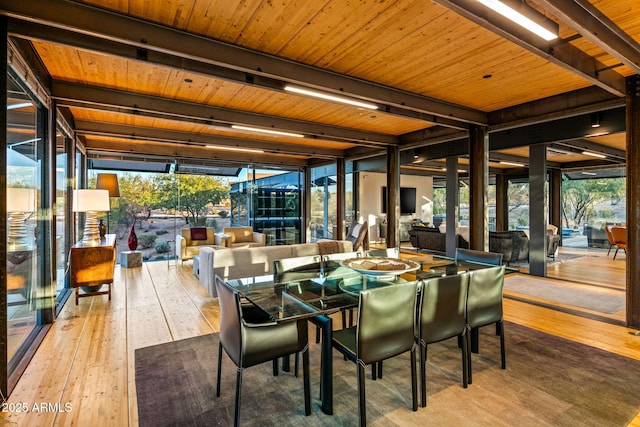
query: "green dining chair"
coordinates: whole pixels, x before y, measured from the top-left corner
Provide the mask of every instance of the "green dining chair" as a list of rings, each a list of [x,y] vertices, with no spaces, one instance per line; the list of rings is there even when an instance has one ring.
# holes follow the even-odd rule
[[[361,426],[366,426],[365,366],[386,360],[410,351],[412,395],[412,409],[417,412],[417,397],[415,325],[415,320],[417,293],[417,282],[413,281],[362,291],[359,296],[358,317],[356,327],[333,331],[332,346],[356,364],[357,370],[359,420]]]
[[[463,387],[467,389],[468,379],[468,341],[466,335],[467,328],[466,323],[466,305],[469,275],[465,273],[461,274],[430,279],[423,282],[418,313],[418,329],[417,340],[420,346],[421,407],[425,407],[427,402],[426,385],[426,365],[428,344],[440,342],[455,337],[459,337],[462,345],[462,367]]]
[[[456,248],[455,257],[455,262],[473,262],[494,265],[498,266],[502,265],[503,254],[501,253],[488,252],[470,249]]]
[[[236,394],[235,403],[234,426],[238,426],[240,421],[242,377],[244,369],[253,366],[295,353],[302,352],[305,415],[309,416],[311,411],[307,321],[297,321],[278,323],[270,323],[250,324],[243,318],[239,293],[221,280],[217,279],[215,285],[217,289],[220,311],[220,324],[217,373],[216,396],[220,397],[220,391],[222,368],[222,356],[223,350],[237,367],[236,374]]]
[[[505,267],[501,266],[469,271],[469,286],[467,295],[466,316],[467,328],[472,331],[476,330],[475,336],[478,336],[477,329],[487,325],[495,324],[497,333],[500,337],[501,355],[501,368],[506,370],[506,360],[503,313],[503,290]],[[472,384],[472,375],[471,350],[468,353],[468,383]],[[471,334],[467,334],[468,340],[471,340]]]

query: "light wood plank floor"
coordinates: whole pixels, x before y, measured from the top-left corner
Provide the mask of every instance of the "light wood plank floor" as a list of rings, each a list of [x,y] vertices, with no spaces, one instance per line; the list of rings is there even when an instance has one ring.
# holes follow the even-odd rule
[[[150,262],[140,268],[128,269],[117,267],[112,302],[103,296],[83,298],[77,307],[71,297],[8,400],[8,404],[15,408],[24,408],[27,412],[12,412],[1,416],[20,426],[138,426],[134,371],[134,349],[218,331],[218,302],[210,297],[192,274],[191,263],[168,268],[167,262]],[[512,300],[505,299],[505,316],[507,320],[619,354],[640,360],[640,337],[629,335],[630,329],[584,318]],[[34,411],[34,405],[49,404],[48,410]],[[629,426],[640,427],[640,414]]]

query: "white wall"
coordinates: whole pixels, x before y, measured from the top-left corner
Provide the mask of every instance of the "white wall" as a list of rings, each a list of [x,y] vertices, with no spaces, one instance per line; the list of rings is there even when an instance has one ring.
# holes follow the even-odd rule
[[[386,215],[382,214],[381,208],[382,200],[382,187],[387,186],[387,174],[367,172],[360,174],[359,191],[360,210],[359,215],[364,221],[368,221],[369,229],[369,240],[380,240],[379,229],[377,225]],[[433,182],[432,177],[405,175],[400,175],[400,187],[411,187],[416,188],[416,209],[419,210],[412,215],[402,215],[401,222],[409,221],[414,218],[418,218],[424,221],[432,222],[433,217],[432,204],[428,203],[433,198]]]

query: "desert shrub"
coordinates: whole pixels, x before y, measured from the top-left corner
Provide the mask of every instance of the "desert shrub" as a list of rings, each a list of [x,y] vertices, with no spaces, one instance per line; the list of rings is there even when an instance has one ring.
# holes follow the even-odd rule
[[[218,230],[218,225],[216,220],[214,219],[207,219],[207,221],[206,226],[209,227],[213,228],[216,232],[221,230]]]
[[[152,248],[157,238],[157,236],[153,234],[141,234],[138,238],[138,242],[141,247],[141,248],[146,249]]]
[[[159,236],[160,235],[162,235],[168,233],[168,230],[164,229],[160,229],[155,231],[155,234]]]
[[[220,218],[226,218],[228,215],[228,211],[224,210],[220,210],[218,214]]]
[[[156,243],[155,248],[156,252],[160,254],[163,253],[167,253],[170,251],[170,247],[169,242],[165,241],[161,241]]]

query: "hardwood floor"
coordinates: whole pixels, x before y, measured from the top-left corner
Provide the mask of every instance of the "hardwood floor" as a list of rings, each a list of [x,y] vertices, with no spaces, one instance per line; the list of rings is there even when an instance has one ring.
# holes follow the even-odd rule
[[[168,267],[166,262],[149,262],[140,268],[124,269],[117,267],[111,303],[104,295],[82,299],[77,307],[71,297],[8,400],[9,413],[1,414],[8,420],[22,426],[65,426],[69,425],[114,426],[137,426],[138,422],[134,373],[134,350],[139,348],[217,331],[219,315],[217,301],[210,297],[192,274],[191,263]],[[640,337],[629,334],[630,329],[505,298],[505,316],[507,320],[629,357],[640,360]],[[640,427],[640,413],[629,426]],[[43,404],[50,405],[44,410],[36,411],[33,406]]]

